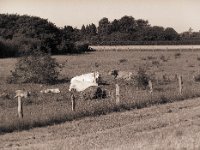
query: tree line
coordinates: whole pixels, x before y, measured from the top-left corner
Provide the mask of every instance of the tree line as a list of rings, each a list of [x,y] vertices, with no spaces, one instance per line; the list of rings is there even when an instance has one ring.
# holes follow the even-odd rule
[[[180,34],[179,34],[171,27],[163,28],[165,27],[159,26],[151,26],[148,21],[148,20],[139,19],[137,20],[131,16],[123,16],[122,18],[118,19],[114,19],[113,21],[109,21],[108,18],[105,17],[100,20],[97,27],[93,24],[86,25],[83,25],[80,31],[81,31],[82,39],[83,40],[89,41],[90,44],[101,45],[142,45],[167,44],[167,45],[171,44],[175,45],[176,44],[200,44],[200,32],[191,32],[187,31]]]
[[[185,32],[179,35],[173,28],[169,27],[165,28],[161,26],[151,26],[147,20],[140,19],[136,19],[131,16],[123,16],[122,18],[111,21],[104,17],[99,22],[97,27],[95,24],[83,25],[80,30],[71,26],[64,26],[63,28],[59,28],[54,24],[45,19],[38,17],[25,15],[9,14],[0,14],[0,57],[14,57],[22,55],[30,52],[36,50],[40,50],[44,52],[56,55],[58,54],[80,53],[91,50],[88,47],[89,44],[102,45],[112,45],[145,44],[200,44],[200,36],[199,32]]]
[[[56,55],[56,54],[79,53],[83,52],[88,50],[88,44],[82,44],[81,41],[76,40],[75,34],[76,30],[71,27],[58,28],[56,25],[50,22],[46,19],[43,19],[38,17],[25,15],[21,16],[16,14],[0,14],[0,57],[14,57],[30,53],[32,51],[36,50],[40,50],[44,52]],[[73,35],[70,33],[73,32]]]

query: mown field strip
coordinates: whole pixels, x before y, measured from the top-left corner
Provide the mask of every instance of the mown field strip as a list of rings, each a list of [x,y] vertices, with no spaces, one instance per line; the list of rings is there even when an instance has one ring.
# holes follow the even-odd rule
[[[103,50],[127,50],[125,51],[134,50],[167,50],[165,51],[170,50],[188,50],[186,51],[195,50],[200,50],[200,45],[128,45],[120,46],[122,45],[116,46],[109,46],[105,45],[99,46],[95,46],[91,45],[90,47],[93,49],[100,51]]]

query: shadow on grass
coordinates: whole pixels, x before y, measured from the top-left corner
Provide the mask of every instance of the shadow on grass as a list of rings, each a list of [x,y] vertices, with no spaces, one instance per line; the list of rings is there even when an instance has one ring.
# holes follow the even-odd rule
[[[51,84],[54,85],[58,84],[69,83],[70,82],[70,78],[64,78],[56,80],[54,83]]]

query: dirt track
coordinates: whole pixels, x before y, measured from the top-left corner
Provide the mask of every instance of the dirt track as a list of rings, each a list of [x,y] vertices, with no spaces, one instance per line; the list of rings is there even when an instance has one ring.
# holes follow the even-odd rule
[[[104,116],[94,117],[88,117],[83,119],[47,127],[37,128],[27,131],[10,133],[2,135],[0,135],[0,149],[76,149],[200,149],[200,97],[192,100],[186,100],[181,102],[177,102],[164,105],[154,106],[147,108],[123,112],[113,113]]]

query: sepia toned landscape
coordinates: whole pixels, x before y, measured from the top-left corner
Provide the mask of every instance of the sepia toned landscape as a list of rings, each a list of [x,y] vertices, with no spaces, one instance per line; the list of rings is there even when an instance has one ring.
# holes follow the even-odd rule
[[[198,149],[199,144],[197,132],[193,134],[198,128],[198,115],[199,111],[198,106],[198,97],[200,93],[198,89],[200,85],[196,78],[199,74],[198,68],[200,64],[198,51],[193,52],[183,51],[172,51],[168,52],[162,51],[155,52],[149,51],[111,51],[99,52],[98,51],[80,55],[64,56],[53,56],[59,63],[64,65],[59,78],[66,79],[64,82],[53,85],[33,84],[7,84],[5,79],[10,75],[10,70],[13,70],[17,59],[1,59],[1,80],[1,93],[7,93],[1,97],[1,110],[0,117],[1,122],[0,126],[1,132],[1,148],[22,148],[26,149],[27,143],[22,140],[14,142],[14,145],[9,142],[11,137],[17,139],[19,135],[24,138],[28,138],[33,137],[29,141],[28,148],[44,148],[48,149],[49,145],[57,145],[59,143],[72,142],[77,142],[81,144],[62,144],[65,148],[86,149],[96,146],[96,148],[110,148],[115,149],[118,143],[122,148],[129,148],[133,146],[148,148],[153,148],[165,146],[170,143],[172,148],[177,144],[182,148],[189,148],[195,145]],[[91,71],[99,71],[107,85],[101,85],[112,93],[109,97],[103,99],[83,100],[79,94],[77,97],[76,112],[71,110],[70,92],[68,90],[69,84],[68,78],[84,73]],[[144,68],[147,75],[152,78],[153,88],[153,94],[149,94],[149,89],[137,89],[133,81],[117,80],[108,74],[109,71],[115,68],[126,71],[137,72],[139,68]],[[31,96],[24,100],[24,116],[23,120],[17,119],[17,99],[12,97],[17,89],[25,89],[31,92]],[[183,76],[183,95],[179,94],[178,82],[175,78],[176,73]],[[34,132],[47,132],[54,133],[56,129],[56,137],[49,139],[48,134],[42,137],[35,137]],[[43,94],[39,92],[46,88],[59,88],[62,92],[58,94],[49,93]],[[120,104],[116,106],[115,97],[115,84],[119,84],[120,88]],[[191,140],[191,144],[186,144],[180,143],[179,138],[188,139],[188,136]],[[112,145],[112,140],[119,134],[120,141],[113,141],[115,146]],[[92,140],[95,144],[85,144],[84,140]],[[139,137],[147,140],[143,143],[137,142]],[[91,137],[95,136],[102,137],[101,139],[96,141]],[[151,140],[145,136],[156,136]],[[108,138],[111,140],[106,142],[100,141]],[[130,136],[130,141],[126,141],[126,136]],[[42,138],[46,141],[37,142]],[[161,145],[156,144],[160,139]],[[71,130],[77,126],[76,131]],[[190,127],[190,131],[184,131]],[[23,131],[28,129],[28,133]],[[93,130],[98,133],[97,136]],[[97,142],[103,142],[103,145]],[[121,136],[119,132],[123,132]]]
[[[46,1],[36,0],[0,0],[0,150],[107,150],[200,150],[200,144],[200,22],[199,17],[200,1],[194,0],[167,0],[103,0],[99,1],[87,0],[50,0]]]

